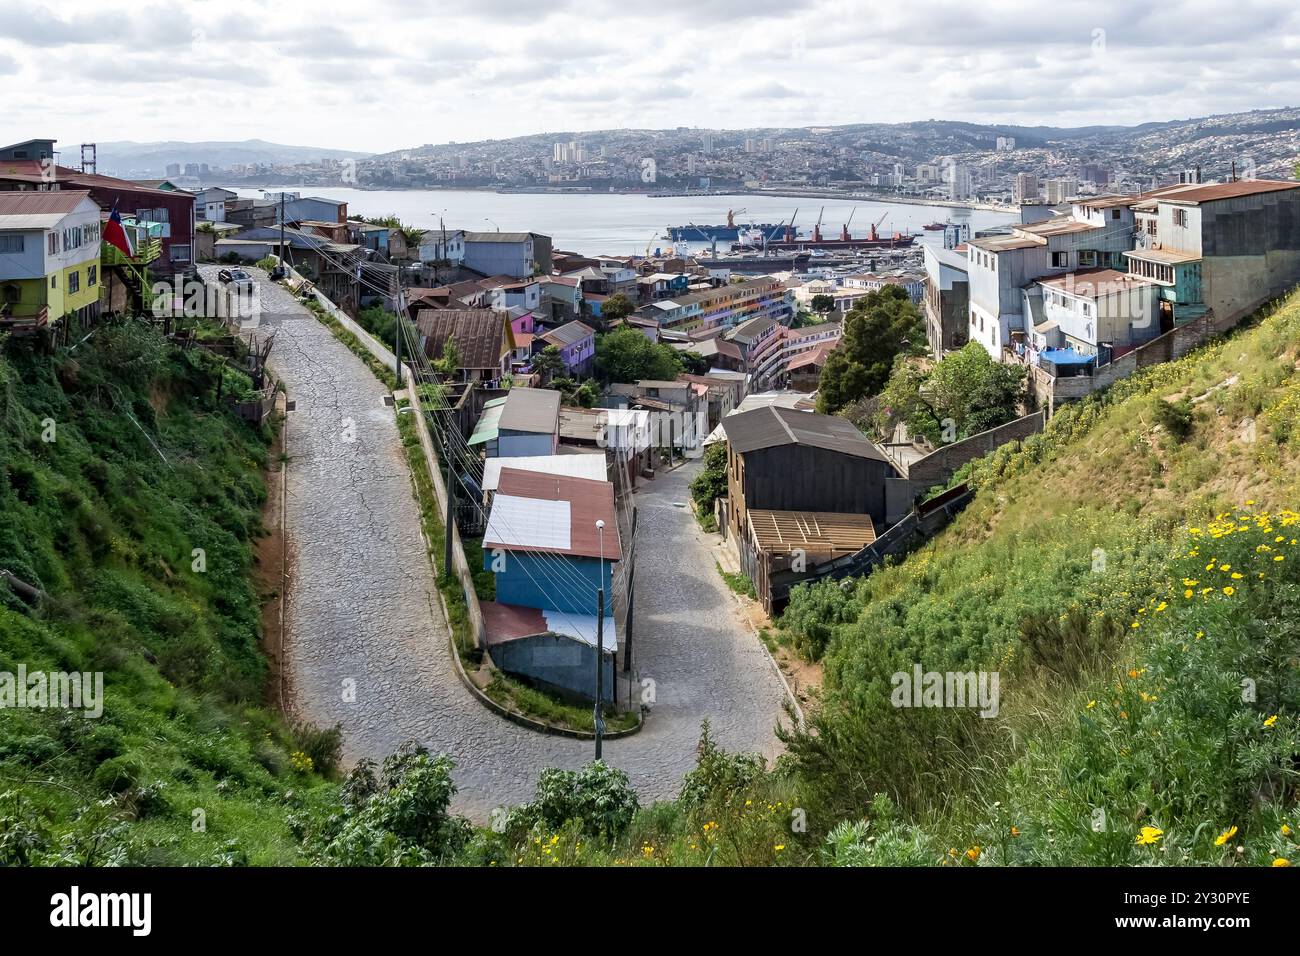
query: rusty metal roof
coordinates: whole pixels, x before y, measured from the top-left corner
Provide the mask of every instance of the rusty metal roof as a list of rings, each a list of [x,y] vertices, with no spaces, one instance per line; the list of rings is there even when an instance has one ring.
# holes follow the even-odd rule
[[[1209,184],[1186,184],[1182,186],[1156,190],[1144,195],[1162,201],[1193,204],[1228,199],[1257,194],[1290,190],[1300,188],[1300,182],[1292,182],[1268,180],[1241,180],[1236,182]]]
[[[508,325],[506,313],[493,310],[443,310],[425,309],[418,312],[416,323],[419,330],[426,338],[425,351],[429,358],[441,358],[447,341],[453,340],[460,359],[460,367],[467,369],[492,369],[498,367],[505,348]]]
[[[76,207],[91,195],[86,190],[57,190],[51,191],[21,190],[0,192],[0,216],[54,216],[61,217],[75,211]]]
[[[489,531],[484,538],[484,548],[504,547],[508,550],[543,551],[590,557],[601,556],[600,534],[595,525],[598,520],[604,521],[604,558],[609,561],[622,560],[621,543],[615,511],[612,482],[503,468],[500,473],[496,494],[500,497],[568,503],[568,547],[557,547],[544,535],[539,535],[537,543],[529,543],[530,530],[522,519],[507,526],[489,521]],[[513,540],[499,540],[506,536]],[[497,510],[494,499],[493,512]]]

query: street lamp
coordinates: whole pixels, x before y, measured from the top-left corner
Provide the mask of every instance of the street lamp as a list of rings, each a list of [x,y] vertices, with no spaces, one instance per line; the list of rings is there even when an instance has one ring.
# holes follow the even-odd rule
[[[593,719],[595,738],[595,760],[601,760],[604,723],[602,710],[603,694],[603,631],[604,609],[604,561],[603,534],[605,523],[601,518],[594,523],[598,532],[600,557],[599,566],[599,584],[597,596],[596,682],[596,694]]]
[[[494,226],[497,232],[500,232],[500,228],[498,224],[493,220],[489,218],[485,217],[484,221],[488,222]]]

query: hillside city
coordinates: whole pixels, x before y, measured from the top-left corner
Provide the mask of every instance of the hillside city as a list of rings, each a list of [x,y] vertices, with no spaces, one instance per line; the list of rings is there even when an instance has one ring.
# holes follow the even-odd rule
[[[1042,184],[1056,182],[1062,196],[1084,191],[1136,191],[1166,182],[1183,170],[1199,166],[1207,179],[1232,175],[1267,178],[1290,175],[1300,146],[1300,110],[1255,111],[1141,126],[1070,129],[999,127],[945,121],[788,129],[710,130],[612,130],[532,136],[473,143],[429,145],[379,155],[282,162],[207,163],[197,156],[165,163],[133,156],[116,164],[125,175],[180,180],[183,185],[352,184],[365,188],[489,188],[513,190],[666,192],[677,191],[827,191],[1008,204],[1019,200],[1017,176],[1028,176]]]
[[[896,920],[997,925],[1008,938],[1153,929],[1290,931],[1286,869],[1300,862],[1300,111],[1242,87],[1204,99],[1205,117],[1175,120],[1138,97],[1140,124],[1052,126],[990,86],[971,120],[847,121],[900,115],[880,105],[844,110],[845,124],[753,127],[734,96],[735,128],[579,129],[367,153],[363,137],[317,125],[319,146],[284,145],[302,132],[286,78],[272,117],[224,115],[195,135],[105,102],[115,122],[51,111],[0,146],[0,865],[18,933],[76,928],[193,942],[196,911],[220,905],[227,936],[273,908],[298,943],[341,942],[475,889],[535,931],[552,926],[561,890],[614,901],[605,871],[637,869],[652,901],[688,870],[715,894],[738,868],[763,869],[774,896],[806,897],[789,872],[844,870]],[[286,61],[346,42],[336,28],[251,24],[212,13],[211,36],[282,45]],[[0,44],[26,84],[33,50],[79,48],[75,15],[42,11]],[[559,6],[537,22],[645,26],[681,16]],[[322,83],[311,109],[363,123],[379,94]],[[1124,37],[1152,58],[1231,44]],[[513,895],[504,870],[551,869],[548,888]],[[437,139],[482,128],[459,119],[488,100],[448,108]],[[154,103],[137,77],[101,81],[132,104]],[[981,870],[945,894],[934,869]],[[917,115],[949,101],[914,80]],[[889,11],[871,29],[918,23],[915,11]],[[765,25],[795,22],[794,6],[753,14]],[[496,8],[456,13],[483,25],[510,21]],[[122,12],[121,36],[150,36],[136,13]],[[354,904],[346,918],[319,909],[327,893]],[[192,65],[196,82],[248,84]],[[191,64],[222,38],[178,51]]]

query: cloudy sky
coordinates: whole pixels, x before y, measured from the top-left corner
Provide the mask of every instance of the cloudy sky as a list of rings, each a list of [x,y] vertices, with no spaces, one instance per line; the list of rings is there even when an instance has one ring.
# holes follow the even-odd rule
[[[942,119],[1060,125],[1136,123],[1256,108],[1300,105],[1300,5],[1294,0],[1101,0],[1053,2],[916,0],[898,5],[866,0],[467,0],[278,0],[166,0],[60,0],[49,2],[0,2],[0,143],[44,135],[69,143],[122,140],[263,140],[379,152],[418,144],[617,127],[741,127]]]

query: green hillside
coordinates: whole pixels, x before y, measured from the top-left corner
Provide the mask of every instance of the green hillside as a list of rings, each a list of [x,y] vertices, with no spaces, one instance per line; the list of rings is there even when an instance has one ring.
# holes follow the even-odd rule
[[[601,766],[542,773],[534,801],[481,829],[451,815],[450,761],[408,746],[378,767],[363,762],[338,785],[321,778],[338,749],[329,735],[292,730],[261,704],[264,680],[253,570],[269,438],[212,407],[212,365],[200,354],[174,352],[137,325],[105,329],[84,352],[53,360],[10,348],[1,366],[0,566],[49,593],[38,609],[0,590],[0,671],[17,666],[105,671],[107,703],[102,721],[38,710],[0,710],[0,862],[295,863],[370,865],[1086,865],[1298,863],[1297,756],[1300,752],[1300,295],[1228,338],[1058,413],[1042,434],[988,456],[957,477],[979,486],[973,504],[927,547],[860,580],[797,589],[778,636],[825,665],[826,684],[805,732],[786,731],[789,753],[774,766],[719,750],[704,729],[697,764],[676,801],[640,807],[621,772]],[[980,707],[897,707],[895,674],[921,671],[997,673],[998,695]],[[191,572],[193,547],[206,549],[207,572]],[[45,418],[58,422],[58,441],[40,441]],[[204,810],[205,830],[192,829],[193,810]]]
[[[825,818],[851,817],[880,791],[927,831],[940,851],[981,845],[984,862],[1143,863],[1152,849],[1135,842],[1143,825],[1166,831],[1155,844],[1168,862],[1299,859],[1281,826],[1295,827],[1297,710],[1300,705],[1300,552],[1295,549],[1300,491],[1299,375],[1300,297],[1293,296],[1250,327],[1178,361],[1153,368],[1091,400],[1065,409],[1019,450],[1007,446],[956,477],[977,483],[978,498],[952,526],[920,552],[846,589],[831,583],[799,592],[784,620],[791,639],[826,661],[826,696],[812,733],[790,740],[807,798]],[[969,710],[895,708],[890,701],[891,675],[920,663],[925,671],[998,671],[1002,702],[997,719],[982,719]],[[1090,823],[1099,807],[1110,824],[1098,833]],[[1252,680],[1255,700],[1243,700],[1242,680]],[[1214,837],[1236,826],[1234,837],[1217,846]],[[1245,837],[1244,857],[1225,852]]]
[[[47,594],[35,607],[0,585],[0,672],[103,672],[103,714],[89,720],[79,709],[0,708],[0,864],[281,863],[297,860],[297,845],[284,820],[284,805],[320,785],[284,723],[262,704],[267,667],[258,644],[260,602],[252,580],[254,539],[259,536],[269,433],[252,429],[215,404],[217,362],[199,349],[181,352],[145,326],[133,322],[104,328],[76,350],[51,357],[15,343],[0,346],[0,568]],[[225,394],[250,384],[227,368]]]

